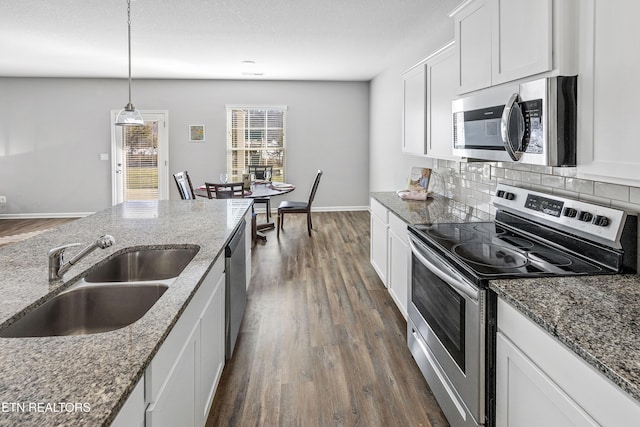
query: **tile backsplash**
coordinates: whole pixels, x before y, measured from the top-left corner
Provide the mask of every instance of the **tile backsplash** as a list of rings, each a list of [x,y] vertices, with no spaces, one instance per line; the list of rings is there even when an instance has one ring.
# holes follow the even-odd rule
[[[433,160],[434,175],[431,185],[434,192],[439,193],[475,208],[477,217],[489,219],[496,213],[491,203],[491,198],[495,192],[497,182],[586,201],[602,205],[624,209],[631,213],[640,213],[640,188],[577,178],[576,168],[539,166],[500,162],[477,162],[471,163],[443,160]]]

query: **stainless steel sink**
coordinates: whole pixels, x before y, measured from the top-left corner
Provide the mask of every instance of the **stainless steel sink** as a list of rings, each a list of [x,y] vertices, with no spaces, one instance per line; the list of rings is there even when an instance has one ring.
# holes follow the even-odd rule
[[[149,249],[123,253],[107,261],[85,277],[85,282],[127,282],[164,280],[176,277],[180,274],[198,252],[199,247],[191,247],[187,248]]]
[[[116,284],[94,285],[79,287],[62,293],[33,310],[0,332],[0,337],[7,338],[56,336],[69,335],[79,335],[110,331],[124,327],[140,319],[168,289],[168,285],[164,284],[150,283],[146,284]]]

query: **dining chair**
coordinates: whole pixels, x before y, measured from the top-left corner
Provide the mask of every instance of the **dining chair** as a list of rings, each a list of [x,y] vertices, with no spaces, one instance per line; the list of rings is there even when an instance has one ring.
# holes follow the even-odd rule
[[[265,177],[267,170],[272,180],[273,174],[273,165],[248,165],[249,173],[254,175],[256,180],[265,180]],[[259,203],[266,205],[266,222],[269,222],[270,218],[271,205],[270,202],[270,197],[262,197],[260,198],[254,198],[254,204]]]
[[[213,199],[214,193],[216,199],[244,198],[245,194],[242,182],[222,184],[212,183],[205,182],[205,186],[207,193],[209,199]]]
[[[305,213],[307,216],[307,227],[309,236],[311,236],[312,223],[311,214],[311,208],[323,171],[318,170],[310,192],[308,202],[290,201],[282,201],[279,206],[277,212],[278,217],[277,222],[277,236],[279,239],[280,230],[283,229],[284,217],[284,213]]]
[[[188,173],[185,169],[185,171],[179,172],[173,175],[181,197],[183,200],[194,199],[196,198],[190,178]]]

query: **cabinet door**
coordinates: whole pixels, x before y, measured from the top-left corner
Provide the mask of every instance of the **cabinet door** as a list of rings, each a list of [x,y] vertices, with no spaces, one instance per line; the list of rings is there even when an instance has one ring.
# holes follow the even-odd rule
[[[387,270],[388,230],[388,209],[372,198],[370,199],[371,213],[370,248],[370,261],[385,286],[387,286]]]
[[[456,69],[457,63],[455,54],[454,45],[449,45],[427,61],[427,156],[445,159],[454,159],[452,151],[453,145],[452,126],[452,102],[456,95]]]
[[[426,141],[426,72],[424,64],[420,64],[408,71],[403,75],[404,87],[403,127],[403,152],[412,154],[425,155]]]
[[[197,337],[199,333],[199,322],[191,331],[185,344],[179,354],[157,396],[156,400],[149,405],[146,412],[146,427],[171,427],[180,426],[185,427],[196,426],[196,388],[195,384],[198,348]]]
[[[144,377],[141,378],[114,420],[111,425],[111,427],[145,427],[145,410],[144,387]]]
[[[492,70],[491,71],[492,61],[491,9],[486,0],[480,0],[470,4],[454,16],[456,49],[458,58],[458,77],[457,92],[460,94],[491,86]]]
[[[196,409],[198,418],[197,425],[204,426],[225,364],[225,275],[218,276],[214,291],[206,305],[200,319],[200,328],[199,339],[200,343],[199,374],[195,384],[199,390]]]
[[[494,85],[552,70],[552,0],[492,0],[492,84]]]
[[[578,427],[599,425],[587,414],[546,375],[501,333],[498,331],[496,349],[496,427],[574,426]]]
[[[637,79],[640,74],[640,57],[637,53],[635,45],[640,38],[640,27],[637,21],[640,14],[640,2],[630,2],[622,0],[585,0],[581,3],[580,72],[578,94],[579,109],[578,150],[578,173],[582,177],[640,187],[638,172],[640,168],[640,146],[635,125],[637,118],[637,100],[640,96],[640,86]]]
[[[389,291],[403,316],[407,319],[408,289],[408,267],[409,249],[403,238],[390,231],[389,236]]]

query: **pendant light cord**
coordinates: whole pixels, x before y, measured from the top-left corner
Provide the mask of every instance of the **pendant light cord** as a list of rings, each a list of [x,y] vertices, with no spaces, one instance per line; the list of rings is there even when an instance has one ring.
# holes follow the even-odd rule
[[[131,105],[131,25],[130,0],[127,0],[128,30],[128,73],[129,95],[129,100],[128,107],[132,106]]]

